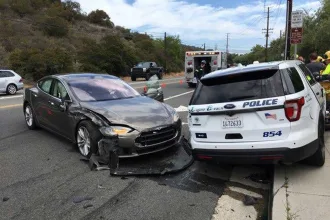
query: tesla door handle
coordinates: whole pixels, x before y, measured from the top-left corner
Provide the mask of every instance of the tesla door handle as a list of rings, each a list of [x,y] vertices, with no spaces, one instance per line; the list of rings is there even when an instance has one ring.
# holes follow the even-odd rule
[[[50,104],[53,105],[54,105],[54,102],[49,101]]]
[[[317,91],[316,95],[320,95],[319,91],[318,93]]]

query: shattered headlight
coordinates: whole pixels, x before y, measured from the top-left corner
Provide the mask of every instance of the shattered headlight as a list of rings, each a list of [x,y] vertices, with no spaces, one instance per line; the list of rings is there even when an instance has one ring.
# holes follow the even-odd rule
[[[174,112],[173,117],[173,121],[176,122],[180,119],[179,114],[176,112]]]
[[[124,135],[130,132],[131,131],[133,130],[127,127],[119,126],[112,126],[110,127],[102,127],[99,129],[102,135],[107,136],[111,136]]]

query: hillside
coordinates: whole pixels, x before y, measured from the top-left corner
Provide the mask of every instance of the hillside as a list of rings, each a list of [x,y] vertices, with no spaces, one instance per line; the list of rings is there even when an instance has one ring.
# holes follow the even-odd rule
[[[112,22],[110,16],[100,9],[87,14],[81,10],[79,3],[71,1],[49,0],[0,0],[0,67],[10,68],[15,70],[25,78],[31,80],[37,80],[45,75],[68,72],[100,72],[123,76],[127,75],[130,68],[139,61],[154,61],[164,66],[167,62],[167,72],[178,72],[183,70],[184,54],[186,50],[201,50],[198,48],[182,45],[178,36],[168,36],[166,40],[167,44],[167,49],[165,54],[164,39],[156,39],[149,35],[133,32],[123,27],[117,26]]]

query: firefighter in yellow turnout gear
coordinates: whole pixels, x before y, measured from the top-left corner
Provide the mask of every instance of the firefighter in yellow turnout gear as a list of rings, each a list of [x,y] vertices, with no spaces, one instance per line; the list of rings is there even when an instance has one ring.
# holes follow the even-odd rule
[[[326,67],[324,71],[322,73],[322,78],[328,78],[328,77],[330,73],[330,51],[327,51],[324,56],[325,56],[325,61]]]

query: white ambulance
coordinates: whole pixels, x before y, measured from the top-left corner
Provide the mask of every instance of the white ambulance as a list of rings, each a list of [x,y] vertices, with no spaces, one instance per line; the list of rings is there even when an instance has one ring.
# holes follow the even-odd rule
[[[202,61],[204,60],[206,61],[206,65],[208,68],[208,73],[218,70],[227,68],[227,57],[225,52],[217,51],[187,51],[185,55],[185,79],[188,84],[189,87],[192,87],[196,85],[197,81],[195,74],[195,70],[200,66]]]

